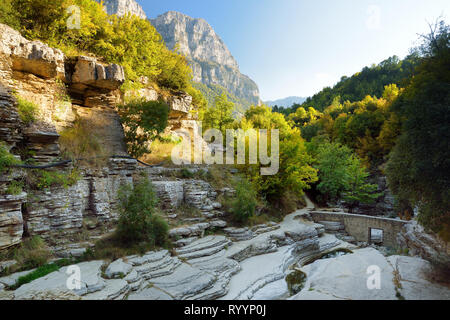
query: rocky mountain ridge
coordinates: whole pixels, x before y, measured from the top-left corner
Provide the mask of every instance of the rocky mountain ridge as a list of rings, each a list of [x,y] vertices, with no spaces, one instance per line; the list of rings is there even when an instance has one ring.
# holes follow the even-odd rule
[[[247,107],[251,104],[260,104],[259,89],[256,83],[247,76],[242,74],[239,70],[239,65],[221,38],[217,35],[212,27],[203,19],[196,19],[175,11],[170,11],[150,20],[157,30],[162,36],[169,49],[174,49],[178,44],[178,50],[187,57],[193,70],[193,80],[208,85],[219,85],[225,88],[237,97],[243,100]]]
[[[277,106],[287,108],[291,107],[294,104],[301,104],[305,102],[307,98],[295,96],[291,96],[281,99],[274,100],[272,101],[267,101],[264,103],[271,107]]]
[[[128,13],[135,15],[143,19],[147,19],[147,16],[142,7],[134,0],[103,0],[104,7],[106,12],[111,15],[116,14],[122,16]],[[102,0],[95,0],[101,4]]]

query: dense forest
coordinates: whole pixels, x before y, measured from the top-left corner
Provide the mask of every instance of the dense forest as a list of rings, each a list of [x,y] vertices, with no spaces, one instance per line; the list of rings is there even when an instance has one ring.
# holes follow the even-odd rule
[[[261,194],[272,202],[286,203],[287,199],[295,198],[305,190],[313,188],[320,193],[316,200],[328,202],[343,200],[350,209],[359,203],[371,203],[379,197],[376,186],[367,182],[370,175],[387,175],[389,186],[396,198],[396,211],[403,217],[412,217],[414,209],[418,209],[420,222],[434,232],[439,232],[444,238],[449,239],[450,221],[449,203],[450,195],[450,150],[449,146],[450,120],[448,115],[450,111],[450,27],[442,21],[431,28],[430,34],[421,36],[423,43],[420,47],[412,49],[412,53],[403,61],[393,57],[376,66],[368,68],[350,78],[344,78],[333,88],[327,88],[301,105],[295,105],[290,109],[270,108],[266,106],[251,107],[240,121],[224,121],[223,115],[231,116],[231,112],[217,112],[214,108],[231,108],[219,98],[215,107],[210,109],[207,123],[213,124],[219,121],[235,128],[280,128],[280,173],[274,177],[262,177],[255,174],[256,170],[250,166],[246,167],[247,174]]]
[[[224,90],[191,84],[192,72],[185,57],[167,49],[161,37],[149,21],[133,16],[108,16],[97,2],[90,0],[5,0],[0,3],[0,23],[5,23],[20,31],[27,39],[38,39],[63,50],[66,55],[91,54],[103,58],[106,62],[124,65],[127,78],[124,89],[141,85],[138,80],[142,76],[148,77],[153,85],[164,90],[181,90],[193,95],[195,105],[200,106],[200,120],[204,120],[204,129],[217,128],[224,132],[228,129],[280,129],[280,169],[276,176],[263,176],[259,175],[261,164],[240,167],[246,178],[238,187],[235,212],[243,220],[255,214],[255,197],[261,200],[271,213],[295,210],[305,191],[312,188],[318,192],[317,200],[324,203],[344,201],[350,209],[360,203],[371,203],[380,196],[375,185],[368,183],[369,174],[383,174],[387,176],[390,188],[396,196],[398,212],[412,214],[415,208],[419,209],[419,220],[427,228],[449,238],[450,222],[450,149],[448,145],[450,132],[450,28],[443,22],[433,27],[429,35],[423,36],[423,44],[403,60],[392,57],[349,78],[343,77],[335,87],[325,89],[302,104],[286,109],[252,106],[239,119],[235,116],[240,110],[238,101]],[[74,4],[82,9],[81,29],[67,29],[66,22],[69,15],[65,9]],[[132,102],[127,110],[138,110],[143,115],[149,107],[156,105]],[[161,122],[152,119],[151,123],[138,123],[152,131],[162,131]],[[162,113],[166,121],[168,113]]]
[[[412,76],[415,69],[419,62],[419,53],[413,52],[401,61],[397,56],[393,56],[376,65],[364,68],[359,72],[350,77],[343,76],[339,82],[332,88],[328,87],[311,97],[307,98],[305,102],[301,104],[295,104],[289,108],[276,107],[274,111],[288,115],[295,112],[299,107],[307,108],[312,107],[317,110],[323,111],[335,102],[343,103],[361,101],[368,95],[376,97],[381,97],[385,86],[395,84],[400,87],[404,87]]]

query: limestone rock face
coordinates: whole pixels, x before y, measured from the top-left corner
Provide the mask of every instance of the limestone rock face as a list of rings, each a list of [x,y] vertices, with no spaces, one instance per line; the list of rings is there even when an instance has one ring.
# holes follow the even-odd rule
[[[431,265],[428,261],[416,257],[396,256],[389,256],[387,259],[397,272],[401,287],[399,290],[400,294],[407,300],[450,300],[450,291],[447,287],[435,282],[430,282],[429,280],[434,271]]]
[[[118,89],[125,80],[125,74],[122,66],[115,64],[105,66],[97,62],[95,58],[80,56],[75,65],[75,71],[72,76],[72,83],[77,84],[84,84],[90,86],[113,90]]]
[[[62,188],[54,189],[50,191],[41,191],[34,193],[35,201],[28,206],[25,219],[26,223],[26,229],[30,235],[40,235],[44,238],[50,237],[56,233],[61,232],[75,232],[82,227],[83,215],[83,209],[88,206],[87,201],[89,193],[89,186],[86,181],[82,180],[75,185],[66,189]]]
[[[22,239],[23,229],[23,219],[21,209],[21,205],[26,197],[26,193],[23,193],[17,196],[7,195],[6,196],[0,195],[0,250],[16,244],[20,243]]]
[[[203,19],[195,19],[178,12],[170,11],[151,20],[152,23],[166,40],[166,43],[169,48],[173,48],[177,43],[179,46],[179,52],[196,60],[209,61],[232,68],[238,68],[238,64],[220,37],[214,31],[210,25]]]
[[[19,116],[17,109],[15,105],[15,100],[7,88],[0,84],[0,140],[6,142],[11,148],[18,142],[22,139],[21,128],[21,124]]]
[[[378,251],[372,248],[366,248],[353,251],[353,253],[333,258],[317,260],[311,264],[305,266],[300,269],[307,277],[304,287],[301,292],[290,299],[295,300],[397,300],[403,297],[407,300],[448,300],[450,292],[447,287],[428,280],[429,276],[433,271],[429,262],[416,257],[394,256],[385,257]],[[372,289],[368,286],[370,274],[369,270],[375,266],[379,269],[380,281],[380,289]]]
[[[185,93],[181,92],[176,95],[172,96],[169,100],[168,103],[171,109],[170,111],[169,118],[172,119],[177,119],[186,118],[190,111],[192,107],[192,97]]]
[[[117,220],[117,192],[122,184],[129,184],[133,182],[132,175],[137,165],[136,160],[114,159],[103,170],[86,171],[75,185],[66,188],[52,188],[51,190],[37,191],[33,193],[34,201],[27,206],[24,217],[26,230],[31,235],[38,235],[53,242],[63,243],[70,240],[67,236],[77,233],[81,230],[85,218],[94,218],[101,226]]]
[[[61,50],[55,49],[48,46],[39,41],[30,41],[21,36],[19,32],[5,25],[0,24],[0,55],[10,59],[12,68],[12,70],[32,73],[44,78],[52,78],[56,77],[62,79],[64,78],[65,71],[64,66],[64,56]]]
[[[248,77],[240,73],[238,64],[223,41],[215,32],[211,26],[203,19],[195,19],[178,12],[170,11],[151,20],[151,22],[162,36],[169,49],[173,49],[178,43],[180,52],[187,56],[193,70],[193,80],[207,85],[214,84],[222,86],[239,98],[246,100],[254,104],[259,104],[259,89],[255,82]]]
[[[152,183],[159,198],[165,209],[168,210],[179,207],[183,203],[184,199],[184,181],[154,181]]]
[[[420,257],[448,270],[450,270],[450,245],[430,234],[426,233],[423,227],[419,225],[415,220],[406,225],[400,234],[399,234],[397,239],[400,245],[404,249],[409,249],[409,254],[421,256]]]
[[[148,19],[144,11],[140,5],[134,0],[103,0],[104,6],[107,13],[111,15],[115,14],[119,16],[125,15],[129,13],[130,14],[135,15],[143,19]],[[95,1],[100,2],[100,0]]]

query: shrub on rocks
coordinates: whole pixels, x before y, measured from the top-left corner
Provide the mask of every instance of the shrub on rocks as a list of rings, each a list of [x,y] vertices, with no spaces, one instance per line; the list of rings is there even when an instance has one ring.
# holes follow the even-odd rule
[[[0,173],[3,173],[10,169],[9,168],[9,167],[19,162],[11,153],[10,154],[8,150],[0,141]]]
[[[258,203],[257,198],[257,193],[252,184],[248,180],[244,179],[238,179],[235,187],[236,193],[235,197],[232,201],[231,208],[233,214],[233,218],[238,222],[242,223],[246,223],[255,213],[256,207]]]
[[[155,245],[161,246],[165,244],[168,238],[168,224],[158,214],[157,206],[158,200],[151,183],[148,179],[142,179],[132,187],[129,185],[122,186],[119,192],[120,216],[118,225],[115,236],[123,244],[130,245],[143,242],[151,243]]]
[[[45,265],[51,257],[51,253],[49,249],[46,245],[43,239],[38,236],[34,236],[34,237],[27,239],[21,243],[20,247],[18,247],[14,253],[14,258],[17,262],[17,264],[21,269],[26,270],[36,268]]]
[[[16,96],[17,102],[17,107],[20,118],[25,125],[29,125],[34,122],[36,121],[36,116],[38,112],[39,107],[35,104],[19,96]]]

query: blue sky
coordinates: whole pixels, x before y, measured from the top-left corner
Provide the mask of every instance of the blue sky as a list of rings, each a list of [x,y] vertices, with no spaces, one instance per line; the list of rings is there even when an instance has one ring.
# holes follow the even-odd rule
[[[309,96],[319,91],[324,87],[333,85],[344,75],[349,76],[374,63],[378,63],[392,55],[397,55],[403,58],[411,47],[417,44],[418,33],[424,34],[428,31],[427,22],[433,22],[441,15],[450,24],[450,0],[269,0],[166,0],[162,1],[146,0],[138,0],[149,17],[153,18],[169,10],[175,10],[196,18],[203,18],[210,23],[217,33],[224,41],[240,65],[241,72],[251,77],[259,85],[262,100],[273,100],[290,96]]]

